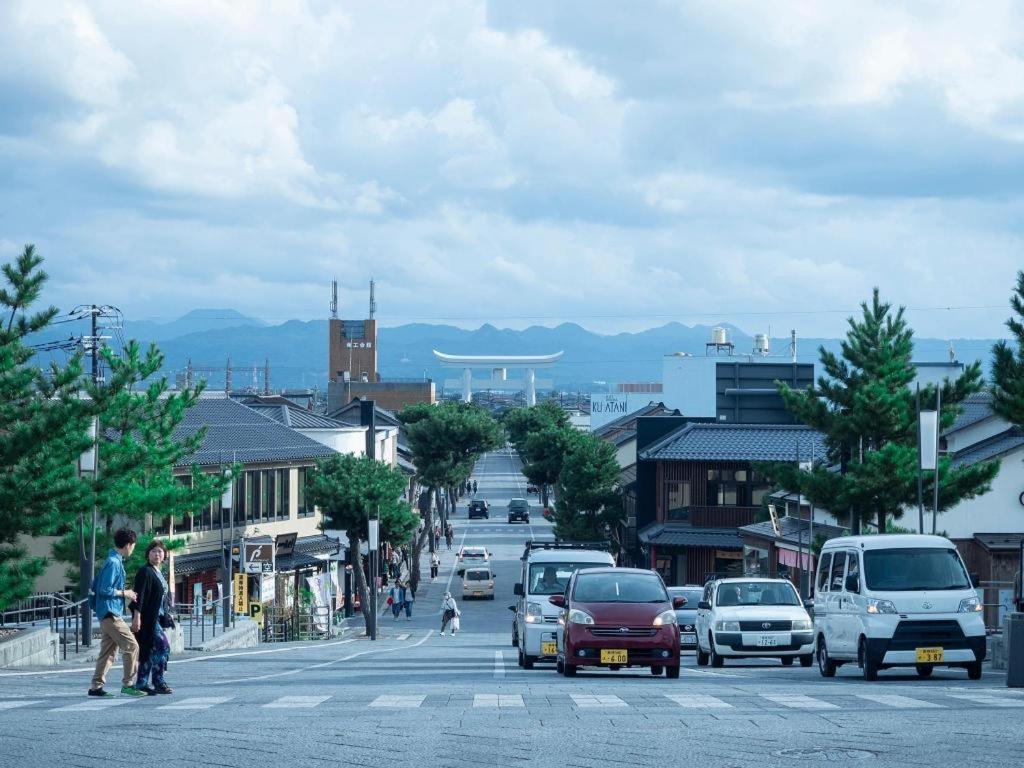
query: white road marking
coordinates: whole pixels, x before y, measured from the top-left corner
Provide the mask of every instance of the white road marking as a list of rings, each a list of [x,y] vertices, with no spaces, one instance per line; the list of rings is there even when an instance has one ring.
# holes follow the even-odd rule
[[[280,708],[286,709],[299,708],[313,708],[324,702],[331,698],[331,696],[310,696],[294,695],[292,696],[284,696],[270,703],[263,705],[263,708],[269,708],[273,709]]]
[[[403,633],[396,636],[396,640],[401,641],[407,640],[411,634],[407,633]]]
[[[230,696],[226,697],[200,697],[188,698],[166,704],[157,708],[163,710],[203,710],[208,709],[216,705],[224,703],[233,699],[235,697]]]
[[[0,710],[5,710],[23,707],[41,703],[41,700],[20,700],[16,701],[4,701],[0,702]]]
[[[516,694],[474,694],[473,707],[498,707],[502,708],[511,707],[524,707],[523,696]]]
[[[974,702],[988,706],[1001,707],[1024,707],[1024,701],[1020,700],[1007,699],[991,695],[969,694],[948,694],[953,698]]]
[[[909,697],[899,695],[879,694],[856,694],[857,697],[863,699],[885,705],[890,707],[907,709],[916,708],[942,708],[942,705]]]
[[[499,650],[494,653],[494,678],[505,678],[505,670],[502,651]]]
[[[422,695],[380,695],[369,706],[374,707],[411,708],[419,708],[426,697]]]
[[[801,709],[839,709],[837,705],[808,696],[801,694],[761,694],[762,697],[766,699],[790,708]]]
[[[713,696],[698,694],[682,695],[667,695],[666,697],[684,708],[701,709],[724,708],[732,708],[732,705],[725,702]]]
[[[569,694],[576,705],[581,708],[602,707],[628,707],[627,703],[616,695],[586,694]]]
[[[98,698],[72,705],[51,709],[52,712],[78,712],[95,711],[118,706],[125,704],[135,699],[126,697],[124,698]]]

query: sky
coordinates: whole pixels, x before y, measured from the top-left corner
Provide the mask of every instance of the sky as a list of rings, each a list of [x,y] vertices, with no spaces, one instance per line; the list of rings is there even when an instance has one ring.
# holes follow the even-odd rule
[[[380,323],[439,322],[519,328],[571,320],[599,332],[633,331],[669,322],[733,323],[749,332],[826,336],[843,334],[846,318],[878,285],[884,298],[905,307],[918,336],[1000,337],[1021,255],[1024,197],[1024,5],[1012,2],[776,2],[772,0],[441,2],[419,3],[228,0],[6,0],[0,4],[0,259],[7,261],[35,242],[51,278],[45,298],[64,310],[81,303],[113,304],[131,318],[169,321],[196,307],[229,307],[271,323],[328,316],[331,278],[338,278],[342,316],[365,317],[369,279],[376,279]]]

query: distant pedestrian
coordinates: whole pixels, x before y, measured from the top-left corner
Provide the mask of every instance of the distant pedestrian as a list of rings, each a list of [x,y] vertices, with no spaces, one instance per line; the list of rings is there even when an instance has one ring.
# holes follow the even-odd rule
[[[397,580],[389,591],[388,601],[390,605],[393,616],[393,620],[397,620],[402,607],[402,594],[404,591],[401,580]]]
[[[440,543],[441,534],[441,530],[439,526],[436,526],[434,532],[434,538],[435,550],[439,549]]]
[[[129,606],[132,612],[132,631],[139,645],[139,660],[135,688],[149,695],[171,694],[172,690],[166,683],[165,676],[171,646],[164,629],[174,628],[174,621],[167,609],[169,590],[167,582],[160,568],[166,557],[166,546],[158,539],[154,539],[146,549],[147,564],[139,569],[135,577],[134,587],[137,597]]]
[[[474,494],[476,494],[478,489],[478,485],[476,480],[473,480],[472,485],[472,489]]]
[[[400,557],[397,550],[393,550],[391,556],[390,563],[391,577],[397,579],[400,575]]]
[[[459,610],[455,601],[450,592],[446,591],[444,594],[444,599],[442,605],[443,611],[440,635],[445,637],[445,631],[449,623],[452,622],[452,635],[456,634],[458,626],[457,622],[461,612]]]
[[[431,580],[436,581],[438,574],[440,563],[440,559],[437,553],[435,552],[431,554],[430,565]]]
[[[122,695],[133,697],[143,697],[148,695],[134,687],[138,661],[139,645],[123,618],[125,610],[125,599],[135,601],[138,597],[135,591],[125,588],[126,576],[123,560],[130,557],[136,545],[137,534],[129,529],[120,529],[114,534],[115,549],[110,550],[102,568],[95,579],[90,600],[99,621],[101,641],[100,650],[88,695],[100,697],[113,697],[104,688],[106,676],[119,648],[123,657]]]
[[[450,551],[452,550],[453,537],[453,533],[450,525],[445,532],[445,539],[447,550]]]
[[[411,621],[412,607],[415,599],[415,595],[410,585],[406,585],[402,587],[402,606],[404,609],[407,621]]]

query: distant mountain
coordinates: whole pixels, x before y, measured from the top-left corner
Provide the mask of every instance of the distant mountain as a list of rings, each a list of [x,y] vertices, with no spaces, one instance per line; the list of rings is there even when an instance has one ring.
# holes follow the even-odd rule
[[[535,326],[519,331],[487,325],[471,330],[444,325],[414,324],[379,329],[379,367],[383,379],[422,379],[425,375],[439,382],[458,378],[458,371],[441,369],[433,355],[433,349],[452,354],[542,354],[564,351],[562,361],[554,368],[538,372],[538,379],[551,379],[557,389],[601,391],[605,386],[623,382],[660,381],[664,356],[677,352],[704,356],[711,333],[710,326],[688,326],[674,322],[636,333],[601,335],[569,322],[552,328]],[[172,376],[184,370],[190,358],[193,367],[214,369],[204,373],[212,387],[222,387],[228,357],[235,368],[233,386],[244,387],[254,382],[250,369],[257,368],[255,380],[262,383],[264,362],[270,361],[272,388],[325,386],[327,377],[327,320],[293,321],[271,326],[229,309],[195,310],[170,323],[160,324],[144,321],[126,321],[124,337],[158,342],[166,358],[166,373]],[[983,360],[987,366],[993,339],[962,339],[953,341],[956,356],[962,361]],[[948,360],[950,340],[916,339],[915,359],[925,361]],[[839,352],[839,339],[797,338],[797,359],[817,362],[819,346]],[[738,355],[752,351],[753,337],[735,326],[726,326]],[[771,338],[772,356],[789,356],[789,338]],[[67,338],[70,325],[52,328],[56,338]]]

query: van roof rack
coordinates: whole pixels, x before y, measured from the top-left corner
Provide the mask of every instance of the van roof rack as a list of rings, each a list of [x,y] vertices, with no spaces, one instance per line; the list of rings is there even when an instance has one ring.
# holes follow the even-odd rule
[[[597,550],[608,551],[611,543],[607,541],[540,541],[530,540],[525,542],[524,552],[521,559],[526,560],[532,551],[539,550]]]

